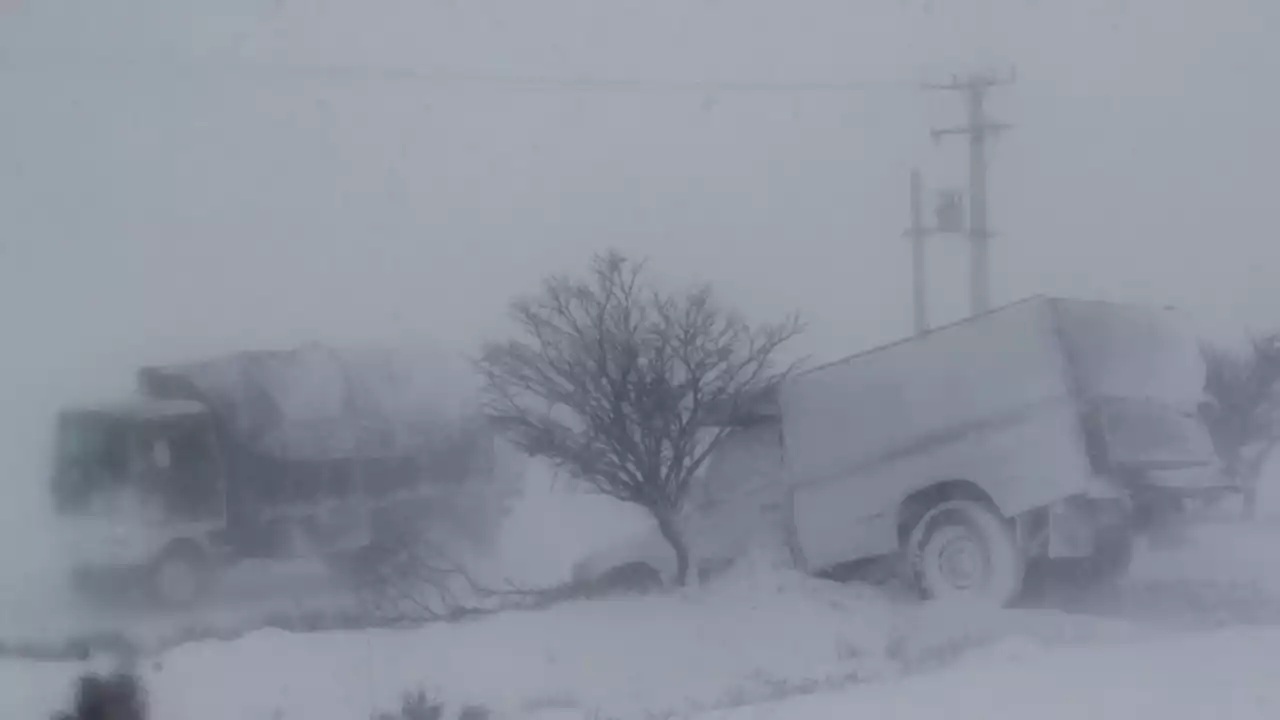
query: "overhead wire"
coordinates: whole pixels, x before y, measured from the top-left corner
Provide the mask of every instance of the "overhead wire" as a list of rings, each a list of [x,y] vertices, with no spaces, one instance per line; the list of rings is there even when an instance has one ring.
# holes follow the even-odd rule
[[[891,80],[693,79],[584,75],[545,75],[463,70],[452,68],[425,69],[412,67],[348,64],[342,65],[280,64],[261,62],[205,62],[185,59],[91,58],[63,58],[36,60],[13,59],[0,65],[0,75],[7,71],[78,70],[101,73],[120,72],[158,74],[175,73],[213,75],[239,74],[264,78],[275,77],[316,78],[326,80],[400,82],[444,88],[487,90],[500,92],[570,94],[741,95],[770,96],[830,95],[844,96],[869,92],[898,90],[917,87],[911,83]]]

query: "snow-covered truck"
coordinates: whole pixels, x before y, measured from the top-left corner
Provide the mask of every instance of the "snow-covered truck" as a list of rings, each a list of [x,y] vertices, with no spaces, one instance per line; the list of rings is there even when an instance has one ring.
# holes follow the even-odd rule
[[[1227,486],[1198,409],[1206,379],[1199,344],[1184,316],[1171,309],[1037,297],[893,344],[795,374],[724,423],[733,427],[694,488],[683,520],[700,570],[707,571],[763,542],[777,544],[798,567],[817,574],[881,558],[898,559],[925,597],[975,596],[1004,605],[1017,595],[1029,565],[1065,563],[1092,579],[1115,577],[1126,571],[1135,536],[1176,512],[1186,499]],[[659,538],[650,536],[589,556],[574,569],[580,581],[620,568],[645,566],[669,576],[673,560]]]
[[[313,346],[290,351],[241,353],[190,364],[140,369],[135,393],[125,400],[62,410],[57,419],[51,482],[58,527],[77,581],[96,584],[105,579],[137,580],[161,603],[184,604],[196,600],[223,568],[245,559],[321,558],[349,568],[352,560],[369,559],[380,542],[429,515],[441,516],[498,489],[499,447],[477,410],[470,379],[449,356],[434,352],[335,349]]]

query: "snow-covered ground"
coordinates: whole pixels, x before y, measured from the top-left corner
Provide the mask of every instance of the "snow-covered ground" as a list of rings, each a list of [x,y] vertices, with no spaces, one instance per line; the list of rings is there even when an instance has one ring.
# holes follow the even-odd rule
[[[1241,625],[1280,625],[1280,566],[1275,549],[1280,546],[1280,523],[1267,520],[1250,523],[1231,521],[1206,523],[1194,528],[1188,537],[1176,547],[1154,548],[1140,544],[1131,573],[1124,583],[1110,590],[1078,594],[1067,589],[1037,603],[1038,607],[1053,607],[1070,613],[1121,619],[1167,630],[1195,630]]]
[[[395,706],[402,692],[419,688],[456,704],[480,703],[517,716],[550,709],[635,718],[658,712],[687,714],[889,678],[936,664],[1013,632],[1022,642],[1046,645],[1123,642],[1143,636],[1128,624],[1036,612],[941,615],[926,607],[900,609],[872,588],[826,582],[767,567],[746,567],[706,589],[671,595],[574,602],[535,612],[511,612],[479,621],[430,625],[417,630],[296,634],[267,629],[230,642],[206,641],[177,647],[141,669],[152,692],[156,717],[213,720],[283,717],[316,720],[367,717],[372,709]],[[16,692],[0,692],[0,717],[53,711],[78,664],[10,661],[0,663],[0,684]]]
[[[1039,720],[1133,720],[1137,718],[1249,720],[1280,717],[1280,684],[1275,683],[1276,662],[1280,655],[1280,628],[1245,630],[1239,628],[1103,648],[1095,646],[1049,651],[1023,643],[999,645],[970,656],[962,663],[929,676],[847,688],[841,691],[788,699],[780,702],[710,713],[704,720],[844,720],[848,718],[893,718],[897,720],[991,720],[1035,718]]]
[[[728,719],[854,717],[859,711],[909,719],[925,713],[964,717],[1073,717],[1125,712],[1129,717],[1153,715],[1167,704],[1180,711],[1163,717],[1252,717],[1275,705],[1267,668],[1280,658],[1280,524],[1266,514],[1256,523],[1203,523],[1178,547],[1141,547],[1130,576],[1115,592],[1063,597],[1016,610],[967,612],[906,602],[876,588],[825,582],[759,563],[747,563],[719,582],[681,593],[567,603],[540,611],[523,611],[402,631],[353,631],[301,634],[263,629],[229,641],[210,640],[180,645],[141,665],[158,720],[364,720],[375,710],[395,708],[403,692],[421,689],[454,705],[480,703],[515,717],[646,717],[668,713]],[[138,616],[126,610],[90,610],[69,597],[55,576],[32,574],[0,587],[0,641],[56,642],[83,633],[122,631],[145,644],[160,644],[190,626],[227,631],[245,631],[276,614],[343,609],[353,600],[332,588],[320,568],[301,566],[254,575],[252,567],[229,579],[216,601],[196,614]],[[515,508],[501,545],[512,579],[528,585],[563,580],[581,550],[640,528],[625,508],[585,507],[608,500],[534,492]],[[73,676],[108,661],[44,662],[0,658],[0,717],[46,717],[64,703]]]
[[[1046,616],[1001,612],[955,662],[931,672],[704,714],[701,720],[841,720],[852,717],[915,719],[988,720],[1036,718],[1040,720],[1130,720],[1134,718],[1247,720],[1280,717],[1280,686],[1276,682],[1280,643],[1280,473],[1266,479],[1259,495],[1258,523],[1222,522],[1199,525],[1179,547],[1141,548],[1130,577],[1112,592],[1056,598],[1061,629],[1078,632],[1086,618],[1111,618],[1110,635],[1046,643],[1032,630],[1045,628]],[[915,627],[916,637],[936,638],[938,633]],[[955,619],[939,616],[934,619],[945,625]]]
[[[1274,664],[1280,657],[1280,575],[1269,551],[1280,543],[1280,525],[1205,525],[1181,548],[1144,550],[1131,577],[1111,601],[1066,608],[971,612],[893,601],[875,588],[824,582],[760,564],[746,564],[718,583],[682,593],[567,603],[542,611],[512,612],[468,622],[430,625],[416,630],[299,634],[264,629],[233,641],[200,641],[175,648],[141,667],[157,717],[166,720],[361,719],[397,705],[402,693],[420,688],[454,706],[479,702],[510,717],[625,718],[670,714],[740,720],[751,718],[922,717],[1026,718],[1089,717],[1248,718],[1280,713],[1280,691],[1274,689]],[[0,660],[0,717],[43,717],[64,702],[71,678],[84,664]],[[1159,596],[1152,587],[1172,597],[1153,609],[1141,605]],[[1216,608],[1214,592],[1225,592],[1228,603]]]

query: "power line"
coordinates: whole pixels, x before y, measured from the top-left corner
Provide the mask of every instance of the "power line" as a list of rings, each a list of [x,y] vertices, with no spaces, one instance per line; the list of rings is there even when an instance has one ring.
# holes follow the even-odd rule
[[[925,243],[930,231],[925,227],[923,217],[923,192],[921,175],[918,170],[912,170],[910,178],[910,207],[911,223],[907,233],[912,242],[912,281],[913,303],[913,327],[916,335],[921,335],[929,331],[927,281],[927,270],[925,252]]]
[[[122,58],[60,59],[35,62],[10,61],[0,71],[72,69],[111,73],[125,70],[151,74],[186,73],[209,75],[249,75],[263,77],[291,77],[342,80],[397,82],[510,92],[588,94],[650,94],[798,96],[803,95],[846,95],[879,90],[907,89],[911,85],[897,81],[785,80],[739,79],[697,79],[693,80],[582,75],[539,75],[443,68],[430,69],[369,65],[287,65],[251,62],[207,62],[167,59],[162,61]]]

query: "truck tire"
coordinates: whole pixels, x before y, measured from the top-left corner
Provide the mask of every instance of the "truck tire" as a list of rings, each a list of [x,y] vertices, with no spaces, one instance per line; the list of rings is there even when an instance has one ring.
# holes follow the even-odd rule
[[[909,537],[907,549],[909,566],[917,588],[923,598],[931,600],[972,602],[999,607],[1008,605],[1020,592],[1024,570],[1024,562],[1011,529],[1001,515],[986,503],[972,500],[952,500],[935,505],[916,525]]]
[[[165,608],[185,608],[195,604],[202,598],[211,583],[212,575],[212,565],[204,550],[192,542],[171,543],[152,564],[147,575],[147,587],[152,600]]]

